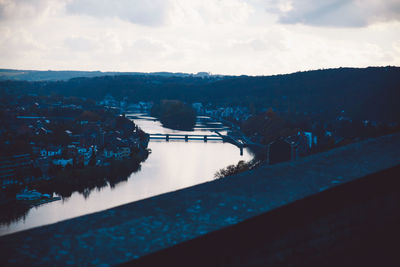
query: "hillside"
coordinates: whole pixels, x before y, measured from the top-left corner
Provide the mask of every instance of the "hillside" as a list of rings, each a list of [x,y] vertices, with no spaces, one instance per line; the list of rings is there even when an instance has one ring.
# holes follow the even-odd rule
[[[187,76],[188,77],[135,75],[105,76],[89,78],[75,78],[67,81],[41,82],[17,81],[0,81],[0,93],[3,94],[7,92],[13,94],[30,93],[41,95],[56,94],[87,97],[95,99],[102,99],[106,94],[110,94],[117,98],[127,97],[131,101],[137,101],[141,100],[156,101],[162,99],[177,99],[188,102],[197,102],[223,104],[251,105],[258,108],[265,107],[272,107],[276,110],[333,116],[343,110],[349,116],[356,119],[364,119],[389,122],[400,122],[400,108],[397,103],[400,98],[400,67],[370,67],[361,69],[351,68],[345,68],[309,71],[284,75],[266,76],[260,76],[212,77],[206,78]]]
[[[90,77],[97,77],[109,75],[109,76],[128,75],[160,76],[169,77],[176,77],[201,76],[208,75],[208,73],[202,73],[194,74],[182,73],[160,72],[145,73],[139,72],[113,72],[91,71],[74,71],[70,70],[62,71],[56,71],[48,70],[46,71],[30,70],[1,69],[0,70],[0,80],[34,81],[65,81],[73,78]]]

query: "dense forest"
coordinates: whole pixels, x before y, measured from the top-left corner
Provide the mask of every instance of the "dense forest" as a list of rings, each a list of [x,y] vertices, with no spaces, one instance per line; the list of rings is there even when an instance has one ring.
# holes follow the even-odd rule
[[[347,116],[360,120],[364,119],[388,122],[400,122],[400,106],[397,102],[400,98],[400,67],[370,67],[368,68],[344,68],[299,72],[285,75],[263,76],[210,77],[178,76],[121,75],[86,78],[76,78],[66,81],[40,82],[18,81],[0,81],[0,94],[19,94],[23,93],[43,95],[54,94],[84,97],[100,100],[108,93],[119,99],[127,97],[130,102],[143,101],[158,101],[162,99],[176,99],[186,102],[196,102],[232,105],[243,105],[256,108],[271,107],[275,110],[294,113],[321,114],[325,117],[334,116],[344,109]]]
[[[164,126],[172,129],[183,130],[193,130],[196,122],[196,112],[194,108],[190,105],[186,104],[181,101],[177,100],[162,100],[159,102],[154,104],[151,110],[151,115],[158,118]]]

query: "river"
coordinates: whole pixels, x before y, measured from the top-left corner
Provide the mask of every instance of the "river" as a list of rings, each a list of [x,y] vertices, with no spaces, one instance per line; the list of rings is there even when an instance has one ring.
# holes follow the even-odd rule
[[[76,192],[67,198],[32,208],[21,218],[8,224],[0,224],[0,235],[3,235],[72,218],[96,212],[139,200],[188,187],[213,180],[215,172],[231,164],[236,164],[239,160],[249,161],[254,156],[245,148],[241,157],[239,148],[231,144],[218,141],[191,141],[187,142],[181,141],[150,140],[149,147],[152,151],[147,160],[142,163],[140,170],[131,174],[127,180],[119,183],[113,187],[109,185],[100,189],[95,189],[86,195]],[[147,133],[214,134],[213,130],[217,130],[223,134],[229,129],[221,123],[212,121],[207,117],[198,116],[195,129],[190,132],[173,130],[163,127],[159,121],[143,113],[125,114]]]

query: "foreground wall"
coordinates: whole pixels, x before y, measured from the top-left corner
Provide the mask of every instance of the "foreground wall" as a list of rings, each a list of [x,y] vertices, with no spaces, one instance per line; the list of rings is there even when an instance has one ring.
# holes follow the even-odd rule
[[[391,168],[317,194],[226,228],[151,254],[125,264],[137,266],[278,266],[400,266],[399,248],[400,230],[400,164],[396,167]]]
[[[0,263],[16,264],[59,265],[115,264],[127,262],[134,264],[152,265],[161,262],[165,264],[200,265],[221,263],[225,265],[299,263],[309,264],[316,263],[322,265],[337,260],[344,253],[354,249],[354,255],[375,250],[377,246],[366,246],[357,252],[358,244],[371,244],[382,242],[383,251],[392,249],[390,241],[397,234],[394,225],[398,224],[399,205],[397,179],[398,168],[390,169],[400,164],[400,135],[396,134],[354,144],[292,162],[263,167],[232,177],[196,186],[55,224],[0,237]]]

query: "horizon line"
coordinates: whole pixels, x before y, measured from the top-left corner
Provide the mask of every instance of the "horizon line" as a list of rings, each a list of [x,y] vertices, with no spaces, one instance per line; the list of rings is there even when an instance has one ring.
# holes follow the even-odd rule
[[[254,74],[256,75],[248,74],[215,74],[209,71],[188,72],[176,71],[178,72],[166,71],[153,71],[149,72],[143,71],[120,71],[98,70],[87,70],[65,69],[21,69],[0,67],[0,71],[20,71],[43,72],[81,72],[94,73],[98,72],[106,74],[109,73],[114,73],[118,75],[118,73],[135,74],[150,74],[165,73],[176,74],[197,75],[202,73],[206,73],[210,76],[229,76],[238,77],[242,76],[257,77],[287,75],[298,73],[316,71],[326,70],[345,69],[356,69],[379,68],[399,68],[400,66],[393,65],[389,65],[383,66],[376,65],[374,66],[358,67],[342,66],[338,67],[320,68],[305,70],[300,70],[291,72],[274,74]]]

